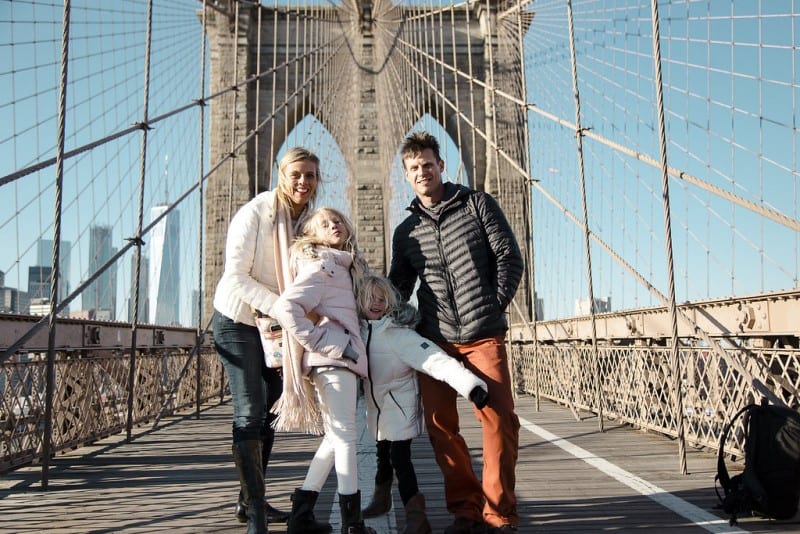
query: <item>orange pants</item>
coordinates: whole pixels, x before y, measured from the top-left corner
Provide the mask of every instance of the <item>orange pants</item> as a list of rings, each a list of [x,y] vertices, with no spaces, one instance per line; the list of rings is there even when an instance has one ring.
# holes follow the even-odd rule
[[[419,380],[427,429],[437,462],[444,476],[447,510],[456,516],[485,522],[493,526],[505,524],[518,525],[515,489],[515,470],[517,461],[520,423],[515,411],[504,339],[504,335],[465,344],[439,343],[440,347],[488,384],[489,404],[482,410],[474,410],[483,428],[483,463],[482,486],[474,471],[468,447],[460,434],[456,392],[447,384],[420,373]]]

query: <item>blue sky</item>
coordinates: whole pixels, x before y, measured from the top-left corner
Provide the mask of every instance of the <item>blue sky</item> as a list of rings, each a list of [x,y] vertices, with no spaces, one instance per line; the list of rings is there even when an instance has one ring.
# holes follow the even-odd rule
[[[728,2],[678,1],[663,3],[660,13],[669,164],[721,189],[798,219],[798,141],[795,112],[798,95],[797,20],[795,2],[784,0]],[[743,295],[796,287],[800,265],[798,233],[699,188],[673,178],[670,183],[678,301]],[[605,140],[658,160],[658,149],[649,1],[593,0],[574,4],[583,125]],[[142,119],[145,2],[131,0],[112,4],[72,1],[66,149],[74,149],[124,129]],[[0,137],[0,177],[55,155],[62,6],[52,2],[0,0],[0,121],[8,126]],[[580,216],[579,178],[574,132],[531,112],[531,171],[542,189],[533,189],[537,287],[549,318],[571,315],[575,299],[587,294],[581,230],[566,218],[560,206]],[[660,171],[602,143],[585,138],[584,153],[591,230],[664,293],[666,289]],[[65,165],[63,238],[73,242],[71,284],[74,288],[88,273],[88,234],[91,224],[112,225],[117,248],[136,232],[141,132],[135,132],[68,160]],[[186,105],[199,96],[200,28],[196,0],[155,1],[149,117],[155,117]],[[24,287],[39,237],[52,238],[54,166],[0,186],[5,200],[0,207],[0,264],[8,286]],[[537,14],[524,42],[529,103],[568,122],[575,120],[565,2],[540,0],[532,6]],[[196,107],[156,123],[149,133],[144,202],[146,224],[149,206],[175,199],[196,184],[200,169],[199,124]],[[654,305],[654,300],[607,252],[592,246],[596,297],[610,296],[615,309]],[[347,173],[340,152],[315,120],[305,120],[289,142],[310,145],[327,161],[326,203],[342,207]],[[198,200],[193,193],[180,205],[182,225],[182,279],[194,282],[197,278]],[[398,220],[411,193],[395,161],[392,221]],[[445,155],[450,178],[457,181],[458,155],[448,140]],[[131,258],[125,257],[120,265],[120,301],[126,296]],[[191,303],[187,288],[182,299],[182,318],[188,321]],[[445,137],[428,118],[422,125]]]

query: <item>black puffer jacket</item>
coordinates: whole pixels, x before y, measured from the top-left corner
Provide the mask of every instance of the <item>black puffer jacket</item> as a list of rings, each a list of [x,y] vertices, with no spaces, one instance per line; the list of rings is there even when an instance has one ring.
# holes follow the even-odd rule
[[[508,327],[504,313],[516,291],[524,270],[523,259],[511,228],[495,200],[488,194],[449,182],[445,184],[444,198],[435,211],[424,208],[416,198],[407,209],[412,213],[394,230],[391,265],[389,277],[405,299],[409,299],[418,278],[421,282],[416,294],[422,319],[417,329],[420,334],[432,340],[456,343],[466,343],[504,333]]]

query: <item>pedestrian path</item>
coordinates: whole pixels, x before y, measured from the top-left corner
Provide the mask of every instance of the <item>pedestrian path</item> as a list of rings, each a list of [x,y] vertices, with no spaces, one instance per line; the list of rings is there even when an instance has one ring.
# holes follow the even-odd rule
[[[227,403],[204,406],[198,419],[194,413],[165,419],[157,429],[140,429],[130,444],[119,435],[55,458],[50,467],[48,491],[41,491],[40,467],[28,467],[7,474],[0,479],[0,531],[5,532],[221,532],[245,532],[244,526],[236,521],[232,512],[238,487],[230,452],[231,406]],[[738,529],[729,527],[727,521],[718,517],[714,490],[715,458],[713,453],[689,448],[687,459],[689,474],[681,476],[675,441],[607,420],[601,433],[595,415],[584,413],[578,422],[569,409],[543,401],[538,412],[532,397],[519,397],[516,408],[522,423],[517,479],[521,532],[707,532],[800,532],[800,522],[771,522],[754,518],[741,519]],[[290,508],[289,494],[300,484],[319,440],[300,434],[278,434],[266,486],[273,506]],[[443,532],[452,519],[445,509],[443,485],[426,435],[414,440],[413,456],[435,534]],[[364,504],[370,499],[374,469],[374,444],[364,429],[360,437],[359,464]],[[462,430],[480,472],[480,428],[467,401],[461,401]],[[317,503],[317,516],[338,525],[339,517],[335,494],[335,474],[331,475]],[[404,513],[395,488],[392,513],[367,522],[380,533],[402,532]],[[270,532],[285,532],[285,525],[270,525]]]

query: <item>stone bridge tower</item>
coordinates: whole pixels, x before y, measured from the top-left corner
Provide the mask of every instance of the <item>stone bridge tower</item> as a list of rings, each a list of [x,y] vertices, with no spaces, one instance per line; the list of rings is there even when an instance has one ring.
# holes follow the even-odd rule
[[[526,169],[525,112],[518,107],[500,104],[487,82],[524,102],[518,33],[509,36],[507,24],[498,38],[498,10],[478,4],[474,8],[437,19],[437,37],[404,36],[408,17],[420,15],[391,5],[386,10],[368,0],[362,0],[355,15],[340,8],[314,8],[313,15],[300,7],[289,10],[258,6],[219,9],[206,15],[209,39],[211,94],[237,85],[240,89],[210,102],[210,157],[212,166],[231,153],[237,155],[214,170],[206,185],[205,317],[211,317],[213,292],[223,268],[225,235],[231,215],[257,192],[270,187],[274,156],[294,127],[309,114],[325,125],[343,153],[349,173],[348,191],[360,245],[375,270],[388,271],[391,230],[388,226],[389,175],[398,147],[411,127],[427,112],[436,119],[460,148],[461,158],[471,186],[491,192],[500,202],[523,247],[529,242],[529,190],[518,169]],[[328,21],[323,42],[302,40],[297,37],[308,33],[309,19]],[[527,280],[516,295],[529,318],[530,302]],[[478,84],[441,66],[455,63],[460,73],[470,73],[487,84]],[[411,53],[419,64],[409,67]],[[402,50],[412,44],[416,51]],[[308,51],[318,46],[316,55]]]

